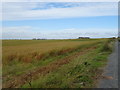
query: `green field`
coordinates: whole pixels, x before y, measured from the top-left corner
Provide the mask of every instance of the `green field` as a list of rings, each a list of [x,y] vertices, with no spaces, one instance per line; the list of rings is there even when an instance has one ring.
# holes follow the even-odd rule
[[[89,88],[96,87],[96,84],[102,72],[101,66],[102,67],[106,64],[108,55],[111,53],[114,42],[114,40],[110,39],[73,39],[71,40],[3,40],[2,43],[2,49],[3,55],[2,59],[3,65],[3,87],[12,88],[10,87],[23,88]]]

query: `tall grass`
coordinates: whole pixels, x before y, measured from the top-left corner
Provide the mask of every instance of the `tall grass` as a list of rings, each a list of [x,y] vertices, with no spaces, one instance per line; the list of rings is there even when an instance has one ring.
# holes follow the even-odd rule
[[[69,40],[67,41],[68,40],[63,41],[65,40],[55,41],[57,40],[49,41],[50,40],[46,41],[48,40],[44,41],[38,41],[40,40],[33,42],[35,41],[27,41],[26,40],[26,45],[22,42],[25,42],[25,41],[17,40],[13,41],[15,40],[11,41],[12,40],[8,41],[3,41],[3,64],[6,65],[10,63],[10,61],[16,60],[25,62],[29,62],[29,59],[31,63],[31,59],[29,58],[40,60],[46,58],[50,56],[55,55],[65,54],[67,52],[71,51],[72,48],[79,46],[88,44],[92,43],[97,42],[96,40],[84,41]],[[8,46],[5,45],[8,43]],[[12,45],[13,42],[13,47]],[[18,45],[17,43],[18,41]],[[10,46],[9,44],[10,42]]]
[[[26,55],[16,54],[12,54],[6,57],[6,60],[2,62],[6,62],[3,64],[8,64],[13,61],[16,60],[21,62],[28,63],[32,62],[32,60],[43,60],[48,58],[57,56],[66,54],[67,53],[73,52],[87,47],[90,46],[94,45],[95,44],[99,43],[98,41],[97,43],[95,42],[92,43],[83,45],[77,46],[70,48],[55,49],[49,51],[44,53],[34,52],[30,53]]]
[[[94,40],[90,41],[86,41],[82,42],[83,41],[78,41],[79,42],[75,43],[76,42],[76,41],[72,42],[68,41],[67,44],[63,41],[57,44],[56,43],[55,41],[55,45],[60,45],[56,47],[59,47],[57,48],[53,48],[55,46],[50,47],[52,46],[45,47],[47,46],[46,45],[44,45],[49,43],[45,42],[43,46],[40,48],[44,47],[42,48],[47,48],[46,51],[47,52],[39,52],[39,50],[37,50],[31,51],[30,49],[28,53],[28,50],[27,53],[23,54],[22,52],[22,55],[20,51],[20,53],[13,54],[15,53],[11,54],[9,52],[9,55],[4,57],[6,58],[3,60],[4,64],[3,66],[4,72],[3,70],[3,75],[8,76],[14,78],[14,76],[22,74],[27,71],[35,69],[35,68],[47,65],[56,60],[59,60],[60,58],[64,58],[65,56],[72,55],[72,53],[81,51],[82,50],[83,50],[95,45],[104,44],[101,51],[105,51],[106,45],[108,46],[110,44],[108,44],[109,42],[108,41],[106,42],[107,44],[104,43],[106,40]],[[33,46],[38,46],[38,49],[40,44],[36,43],[38,44],[36,45],[33,44]],[[26,47],[27,49],[26,45],[22,45],[22,47]],[[48,45],[54,45],[54,42],[53,44],[50,44]],[[61,44],[65,44],[67,45],[62,45],[61,47]],[[23,49],[23,52],[25,52],[25,49]],[[4,50],[4,54],[5,52],[7,50]],[[70,43],[74,43],[76,44],[72,44]],[[64,47],[66,46],[68,45],[68,47]],[[20,46],[21,48],[21,43]],[[17,47],[18,48],[19,44]],[[31,45],[30,46],[32,49]],[[15,45],[14,47],[16,48]],[[12,49],[7,49],[10,50]],[[5,47],[7,47],[6,45]],[[34,49],[34,47],[32,48]]]
[[[52,72],[48,73],[47,75],[38,77],[38,79],[36,80],[32,80],[31,85],[32,88],[95,88],[98,78],[99,79],[102,72],[102,71],[101,67],[105,65],[107,61],[107,58],[109,54],[110,51],[111,53],[111,49],[107,48],[106,50],[106,46],[108,46],[112,44],[111,41],[108,40],[104,42],[100,42],[95,44],[93,44],[97,46],[96,49],[90,51],[85,53],[84,55],[78,56],[78,57],[73,59],[71,62],[60,67]],[[27,83],[23,86],[22,86],[23,88],[30,87],[28,83]],[[78,50],[78,47],[77,49],[75,50]],[[93,46],[92,44],[91,46]],[[81,50],[80,47],[79,48]],[[83,48],[82,46],[81,48]]]
[[[101,51],[108,51],[112,52],[113,48],[113,45],[115,40],[110,38],[111,39],[109,39],[105,42],[104,43],[102,48]]]
[[[81,50],[85,50],[83,49],[90,47],[99,43],[101,42],[99,41],[94,41],[96,42],[84,43],[85,44],[78,46],[76,46],[69,48],[70,47],[66,48],[67,47],[60,49],[62,48],[58,49],[54,49],[44,53],[34,52],[27,54],[29,55],[13,54],[6,58],[9,58],[4,61],[3,70],[4,70],[3,73],[4,76],[9,76],[9,78],[13,77],[17,75],[19,75],[29,70],[31,70],[38,67],[44,66],[53,62],[54,61],[64,57],[70,55],[75,52],[77,52]],[[5,79],[4,81],[6,81]]]

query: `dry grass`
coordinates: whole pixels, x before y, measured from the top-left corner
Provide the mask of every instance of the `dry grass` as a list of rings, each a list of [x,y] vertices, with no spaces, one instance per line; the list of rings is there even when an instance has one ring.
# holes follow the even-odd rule
[[[70,41],[62,40],[57,40],[53,41],[55,40],[47,41],[47,40],[43,42],[44,41],[39,41],[39,40],[34,43],[34,41],[33,40],[29,41],[31,40],[26,40],[26,44],[24,44],[25,42],[25,40],[23,44],[22,40],[13,40],[13,41],[12,40],[8,41],[3,41],[3,48],[2,46],[3,52],[3,64],[8,64],[10,60],[11,61],[16,59],[17,56],[17,60],[21,61],[21,60],[25,62],[31,62],[31,58],[39,59],[39,60],[44,58],[45,57],[45,53],[48,52],[49,52],[50,55],[60,54],[66,53],[67,52],[71,50],[69,49],[70,50],[66,49],[63,48],[74,48],[74,47],[88,44],[96,42],[96,40],[88,41],[74,41],[74,40],[72,41],[68,40]],[[56,52],[57,50],[61,50],[59,52],[56,53]],[[20,44],[16,45],[17,41]]]
[[[75,55],[65,57],[65,58],[52,63],[46,66],[42,67],[39,68],[39,67],[36,69],[30,72],[28,72],[18,77],[13,80],[8,81],[7,83],[3,85],[3,87],[12,88],[16,87],[20,87],[20,86],[25,84],[26,80],[29,81],[30,81],[32,80],[28,78],[32,77],[32,79],[37,79],[38,76],[47,74],[47,73],[51,72],[56,69],[60,67],[65,64],[69,63],[70,61],[75,60],[73,59],[84,54],[91,50],[93,50],[97,47],[88,47],[90,48],[86,48],[85,50],[82,50],[82,52],[77,52],[73,54]],[[30,60],[27,58],[26,61],[28,59],[28,63]],[[53,53],[52,55],[54,55]],[[30,77],[29,75],[30,73]]]
[[[111,40],[107,42],[106,43],[107,39],[105,40],[101,39],[97,40],[90,40],[92,39],[88,40],[45,40],[41,41],[37,40],[33,41],[27,40],[17,40],[3,41],[3,70],[4,68],[3,74],[4,78],[3,81],[4,87],[18,87],[27,83],[27,82],[30,83],[30,87],[31,85],[31,79],[28,78],[32,77],[32,79],[37,79],[37,74],[38,76],[51,73],[54,71],[59,70],[58,68],[63,67],[66,65],[68,65],[68,69],[66,69],[66,67],[60,70],[67,71],[71,70],[69,67],[69,66],[74,68],[73,72],[78,69],[81,70],[84,69],[83,73],[84,72],[88,73],[85,70],[86,69],[82,67],[82,69],[81,68],[81,66],[77,68],[77,69],[73,67],[74,62],[77,63],[77,67],[78,65],[78,61],[80,60],[77,60],[78,56],[81,58],[83,58],[81,60],[86,67],[88,66],[96,71],[95,67],[96,68],[102,65],[98,60],[101,61],[103,60],[103,57],[96,57],[96,55],[103,52],[102,50],[109,46]],[[85,76],[86,77],[82,77],[83,80],[87,83],[92,80],[89,77]],[[91,75],[96,73],[91,72]],[[69,79],[66,78],[66,79],[64,82]],[[68,64],[73,61],[70,65]],[[74,77],[76,74],[77,73],[74,73]],[[67,85],[67,83],[62,84],[65,85],[63,84]],[[80,81],[81,81],[81,77],[80,76]],[[79,64],[81,65],[81,61]],[[31,75],[30,77],[27,75]],[[94,59],[89,59],[92,58]],[[89,54],[90,52],[90,56]]]

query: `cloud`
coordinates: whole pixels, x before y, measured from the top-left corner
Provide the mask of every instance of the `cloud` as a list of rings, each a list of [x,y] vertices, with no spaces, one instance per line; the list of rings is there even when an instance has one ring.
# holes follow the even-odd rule
[[[36,29],[39,29],[35,27],[35,28],[28,26],[20,26],[18,27],[5,27],[3,28],[2,37],[4,39],[26,39],[39,38],[54,39],[71,39],[76,38],[82,36],[88,36],[93,38],[110,37],[117,36],[118,32],[117,34],[117,29],[94,29],[96,28],[90,29],[79,29],[73,28],[60,30],[56,31],[54,30],[50,31],[46,31],[40,30],[40,27],[38,32]]]
[[[119,0],[0,0],[3,2],[119,2]]]
[[[39,32],[37,32],[33,31],[37,29],[35,28],[33,28],[29,26],[18,26],[14,27],[3,27],[2,30],[2,38],[6,39],[4,38],[9,39],[13,39],[20,38],[18,39],[22,38],[21,39],[29,38],[40,37],[44,37],[44,36],[43,32],[42,34]]]
[[[43,8],[46,6],[44,5],[49,3],[34,3],[23,2],[21,3],[3,3],[3,11],[2,16],[3,14],[3,20],[32,20],[49,19],[53,19],[66,18],[81,17],[85,17],[102,16],[114,16],[118,14],[117,11],[117,3],[94,3],[96,4],[90,3],[83,3],[81,4],[80,2],[80,6],[78,3],[78,6],[74,6],[76,4],[74,3],[73,2],[73,7],[72,8],[72,3],[67,3],[63,5],[64,7],[55,7],[53,3],[53,6],[49,7],[46,9],[41,9],[43,6]],[[67,6],[65,8],[65,5],[69,5],[67,4],[71,4],[71,7]]]

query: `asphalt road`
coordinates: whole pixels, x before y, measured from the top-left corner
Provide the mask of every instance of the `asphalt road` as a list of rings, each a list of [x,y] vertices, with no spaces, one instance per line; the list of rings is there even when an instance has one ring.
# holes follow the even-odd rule
[[[104,70],[103,76],[107,77],[109,78],[102,78],[99,83],[98,88],[118,88],[119,85],[120,87],[120,83],[118,86],[118,73],[119,73],[120,76],[120,72],[118,72],[118,64],[119,63],[120,66],[120,61],[118,62],[118,59],[120,59],[120,54],[119,56],[120,53],[117,51],[120,51],[120,42],[116,42],[115,44],[113,53],[109,56],[108,60],[109,60],[107,65]]]

